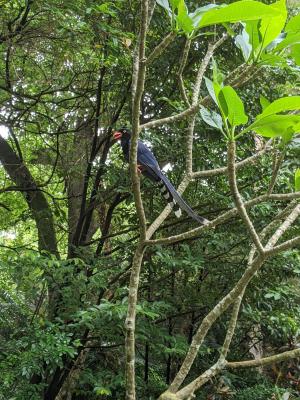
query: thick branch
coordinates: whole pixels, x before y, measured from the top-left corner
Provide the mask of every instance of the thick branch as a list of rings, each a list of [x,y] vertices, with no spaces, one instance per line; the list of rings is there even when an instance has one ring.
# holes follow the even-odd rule
[[[189,239],[195,237],[201,233],[221,224],[238,215],[238,211],[237,208],[233,208],[214,219],[210,221],[208,225],[204,225],[178,235],[170,236],[166,238],[162,238],[154,240],[148,240],[147,243],[149,245],[164,244],[170,244]],[[294,192],[296,193],[278,194],[273,194],[269,195],[267,194],[259,196],[244,203],[244,207],[248,208],[260,203],[267,201],[285,201],[300,198],[300,192]]]
[[[300,349],[293,349],[295,350],[287,351],[283,353],[260,359],[251,360],[235,362],[227,362],[226,367],[229,368],[233,369],[240,368],[250,368],[262,366],[275,363],[280,362],[294,358],[298,358],[300,355]]]
[[[125,341],[126,363],[126,400],[136,400],[135,389],[135,332],[136,310],[139,281],[140,271],[145,247],[144,242],[146,235],[146,220],[140,190],[140,180],[137,171],[137,155],[138,139],[140,128],[140,109],[144,86],[146,70],[145,47],[147,29],[148,25],[148,0],[142,0],[141,5],[141,17],[138,52],[135,56],[134,64],[133,79],[134,85],[132,93],[133,97],[132,124],[132,133],[130,147],[130,170],[135,204],[139,220],[140,232],[140,240],[137,246],[131,270],[129,289],[127,314],[125,324],[126,336]]]
[[[49,252],[58,256],[58,253],[56,237],[51,209],[42,191],[40,191],[34,179],[29,170],[16,154],[5,139],[0,134],[0,159],[3,166],[10,178],[20,189],[31,211],[37,227],[38,234],[39,250]]]

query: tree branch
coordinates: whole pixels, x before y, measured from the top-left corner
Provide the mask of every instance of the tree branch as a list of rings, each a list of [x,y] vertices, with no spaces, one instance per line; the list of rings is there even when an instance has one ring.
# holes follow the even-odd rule
[[[258,251],[262,254],[264,253],[264,249],[254,227],[248,215],[237,186],[236,178],[235,161],[235,141],[230,141],[228,144],[228,174],[230,187],[233,198],[237,209],[249,232],[252,239],[255,244]]]

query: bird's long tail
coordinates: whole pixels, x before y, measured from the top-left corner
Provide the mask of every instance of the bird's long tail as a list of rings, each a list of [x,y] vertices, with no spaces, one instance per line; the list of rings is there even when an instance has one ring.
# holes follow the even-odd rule
[[[185,211],[188,215],[196,221],[203,225],[208,223],[209,221],[203,217],[202,217],[195,213],[192,209],[184,200],[171,183],[165,175],[160,171],[156,171],[156,173],[160,179],[159,184],[161,191],[163,195],[170,205],[175,207],[174,213],[178,219],[181,215],[181,210]]]

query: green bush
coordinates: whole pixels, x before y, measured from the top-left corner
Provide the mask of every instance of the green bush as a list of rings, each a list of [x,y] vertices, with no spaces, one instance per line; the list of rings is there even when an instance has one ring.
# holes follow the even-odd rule
[[[236,393],[233,397],[234,400],[267,400],[265,399],[274,400],[280,400],[284,397],[281,396],[287,391],[284,389],[282,389],[275,386],[266,386],[262,384],[257,384],[257,385],[240,390]]]

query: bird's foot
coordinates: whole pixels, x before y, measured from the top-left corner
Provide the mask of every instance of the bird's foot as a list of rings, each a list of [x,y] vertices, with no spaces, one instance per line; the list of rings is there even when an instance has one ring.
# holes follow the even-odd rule
[[[140,176],[142,172],[142,165],[139,165],[138,163],[137,167],[137,171]]]

